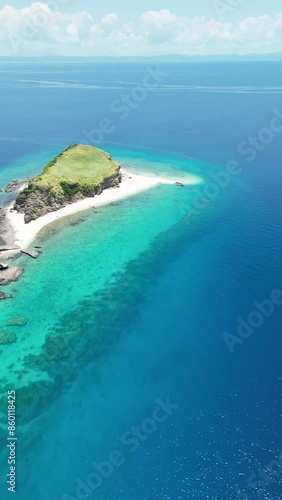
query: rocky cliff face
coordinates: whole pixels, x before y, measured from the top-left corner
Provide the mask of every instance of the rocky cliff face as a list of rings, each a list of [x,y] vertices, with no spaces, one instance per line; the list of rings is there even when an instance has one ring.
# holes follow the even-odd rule
[[[50,212],[56,211],[67,205],[78,201],[88,197],[93,197],[100,194],[106,189],[113,187],[118,187],[122,179],[120,168],[118,165],[115,173],[109,177],[104,178],[102,182],[98,185],[88,186],[87,191],[86,191],[84,186],[81,186],[79,182],[62,182],[63,195],[57,196],[52,190],[52,186],[44,187],[31,181],[27,189],[23,190],[17,197],[14,205],[14,209],[21,213],[25,214],[24,219],[26,224]]]

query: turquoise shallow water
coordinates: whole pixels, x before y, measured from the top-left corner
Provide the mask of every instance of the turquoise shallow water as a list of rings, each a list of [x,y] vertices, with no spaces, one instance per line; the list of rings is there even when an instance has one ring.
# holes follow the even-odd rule
[[[114,346],[126,341],[126,334],[131,324],[138,320],[141,310],[141,305],[150,293],[150,288],[171,258],[172,247],[178,252],[178,246],[186,236],[205,230],[205,218],[215,217],[215,207],[207,211],[203,219],[195,220],[192,228],[185,217],[197,193],[198,187],[188,186],[184,188],[162,185],[151,190],[106,207],[90,210],[59,221],[41,232],[37,239],[43,246],[43,253],[37,262],[22,256],[17,259],[17,264],[25,267],[26,271],[19,284],[13,300],[5,302],[1,311],[1,322],[3,326],[12,316],[26,316],[29,320],[26,326],[10,328],[18,334],[18,342],[2,351],[2,390],[8,384],[18,389],[19,412],[22,420],[31,431],[31,436],[22,433],[24,450],[30,450],[30,439],[38,441],[39,437],[29,423],[30,418],[39,417],[39,422],[48,419],[61,410],[62,396],[70,390],[70,383],[76,381],[83,370],[96,359],[91,376],[94,384],[99,388],[104,368],[103,360],[106,354],[110,357]],[[127,151],[119,151],[118,160],[136,170],[151,171],[160,175],[169,174],[177,164],[179,172],[201,173],[203,179],[212,166],[197,161],[187,164],[176,158],[164,162],[164,158],[157,156]],[[32,159],[31,165],[48,157],[51,152],[44,152]],[[34,489],[34,483],[25,485],[21,482],[21,488]],[[100,444],[102,455],[105,445],[104,439]],[[47,309],[46,304],[47,297],[52,297]],[[106,373],[106,379],[110,381],[112,374]],[[47,446],[44,462],[48,457],[49,450]],[[11,292],[15,285],[6,288]],[[18,173],[15,163],[13,172]],[[120,366],[122,359],[116,358]],[[42,494],[39,487],[37,495]],[[128,348],[125,347],[123,358]],[[27,395],[26,386],[30,389]],[[22,395],[21,387],[25,388]],[[23,473],[28,474],[24,467]]]
[[[9,319],[15,316],[23,316],[29,318],[28,324],[18,329],[19,342],[6,349],[2,372],[2,384],[7,380],[17,386],[25,385],[27,381],[46,379],[44,374],[25,370],[25,366],[27,353],[38,354],[50,329],[55,325],[59,318],[73,309],[83,300],[110,285],[117,273],[124,273],[127,264],[149,250],[157,236],[167,231],[183,219],[195,196],[195,188],[191,186],[181,189],[175,186],[162,185],[146,192],[102,208],[90,210],[62,220],[44,229],[37,238],[37,242],[43,243],[43,253],[38,261],[32,261],[24,256],[17,257],[16,264],[26,269],[17,292],[12,291],[18,286],[12,283],[6,290],[14,295],[14,301],[6,301],[1,308],[1,323],[3,327]],[[163,172],[160,158],[145,156],[143,160],[140,152],[137,161],[127,152],[120,151],[119,160],[129,162],[132,168],[137,169],[141,163],[150,171],[150,165],[154,164],[154,172],[162,173],[172,170],[171,163],[164,164]],[[15,175],[19,173],[18,166],[28,162],[33,173],[36,161],[39,169],[42,161],[51,156],[52,152],[46,151],[31,157],[25,158],[13,165],[11,169]],[[10,372],[8,368],[16,357],[17,361],[17,369]],[[46,310],[46,297],[52,297],[52,301]],[[201,169],[204,176],[204,164],[199,163],[197,170]],[[24,376],[20,368],[26,371]]]

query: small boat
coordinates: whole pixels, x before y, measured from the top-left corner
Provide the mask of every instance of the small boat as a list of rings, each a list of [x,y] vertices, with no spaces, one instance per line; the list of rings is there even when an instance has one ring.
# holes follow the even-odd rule
[[[184,187],[184,184],[182,182],[178,181],[177,182],[176,180],[175,185],[179,186]]]

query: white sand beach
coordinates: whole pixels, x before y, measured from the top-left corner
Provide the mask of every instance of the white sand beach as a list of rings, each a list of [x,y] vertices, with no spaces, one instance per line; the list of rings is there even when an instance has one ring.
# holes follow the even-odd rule
[[[6,213],[7,218],[14,230],[15,245],[20,247],[20,249],[25,249],[29,247],[41,229],[59,219],[94,207],[97,207],[115,202],[157,186],[159,184],[173,184],[177,181],[181,182],[186,185],[193,185],[201,183],[201,179],[193,175],[187,175],[184,179],[178,178],[173,180],[155,176],[147,176],[139,175],[128,172],[122,169],[122,182],[118,188],[110,188],[103,191],[101,195],[84,199],[68,205],[57,211],[51,212],[27,224],[24,221],[24,215],[15,211],[11,211],[13,204],[8,207]]]

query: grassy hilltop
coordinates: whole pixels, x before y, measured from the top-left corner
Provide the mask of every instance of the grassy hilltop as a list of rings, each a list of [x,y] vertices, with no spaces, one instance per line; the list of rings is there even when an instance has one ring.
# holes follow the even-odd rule
[[[19,194],[16,200],[14,208],[18,211],[25,213],[25,222],[29,222],[49,212],[57,210],[70,203],[77,201],[86,197],[91,197],[101,193],[106,188],[117,186],[121,182],[120,166],[114,162],[109,154],[99,149],[90,146],[73,144],[66,149],[47,164],[40,175],[30,180],[28,187]]]

